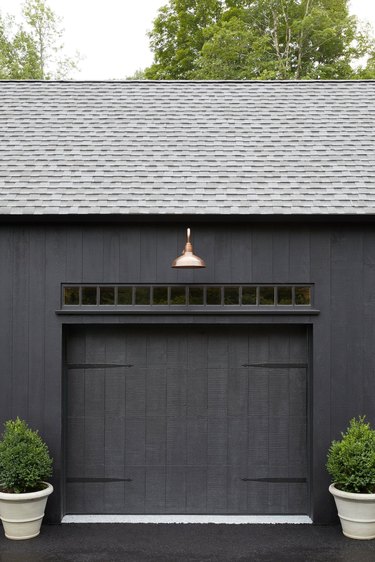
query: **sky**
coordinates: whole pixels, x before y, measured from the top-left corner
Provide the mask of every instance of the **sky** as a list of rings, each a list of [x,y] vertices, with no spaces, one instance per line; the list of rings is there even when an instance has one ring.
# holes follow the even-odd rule
[[[90,80],[123,79],[133,74],[137,70],[150,65],[152,61],[152,54],[149,48],[149,40],[146,32],[151,30],[153,20],[157,14],[158,8],[167,3],[165,0],[49,0],[47,2],[54,12],[63,18],[65,52],[72,54],[77,50],[81,55],[82,59],[79,65],[79,70],[72,75],[73,79]],[[369,21],[375,30],[375,0],[351,0],[351,11],[360,18]],[[0,0],[0,10],[2,14],[8,13],[19,16],[24,0]]]

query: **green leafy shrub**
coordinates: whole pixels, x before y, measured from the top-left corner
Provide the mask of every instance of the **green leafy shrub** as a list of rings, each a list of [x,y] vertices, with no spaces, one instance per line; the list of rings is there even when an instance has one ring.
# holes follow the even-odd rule
[[[26,422],[18,418],[15,420],[10,420],[5,423],[5,429],[0,442],[0,490],[11,493],[23,493],[35,491],[43,489],[43,484],[40,482],[52,475],[52,459],[47,446],[37,432],[29,428]]]
[[[331,476],[336,488],[343,491],[354,493],[375,493],[375,430],[371,429],[370,424],[365,421],[365,416],[356,418],[353,418],[350,422],[348,429],[342,435],[341,441],[333,441],[328,452],[327,470]]]

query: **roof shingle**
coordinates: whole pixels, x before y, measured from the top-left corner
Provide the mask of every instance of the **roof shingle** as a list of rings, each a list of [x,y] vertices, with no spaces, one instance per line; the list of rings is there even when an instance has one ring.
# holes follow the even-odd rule
[[[1,81],[0,86],[0,214],[9,214],[235,214],[373,214],[375,210],[375,81],[203,82],[13,82]]]

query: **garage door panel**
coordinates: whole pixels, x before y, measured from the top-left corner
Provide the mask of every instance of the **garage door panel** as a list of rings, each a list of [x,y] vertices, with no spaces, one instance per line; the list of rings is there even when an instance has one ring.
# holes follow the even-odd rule
[[[289,397],[290,411],[291,415],[306,417],[307,399],[306,371],[307,369],[289,369]]]
[[[215,331],[213,335],[209,335],[208,339],[207,352],[207,367],[210,369],[228,369],[228,339],[227,335]]]
[[[227,381],[227,412],[228,416],[247,416],[249,404],[248,395],[248,368],[236,368],[234,369],[229,369]]]
[[[89,328],[73,329],[68,342],[68,358],[76,363],[67,364],[67,417],[66,430],[67,452],[67,512],[72,513],[131,513],[262,514],[307,512],[306,391],[306,332],[300,328],[264,327],[241,329],[211,328],[155,329]]]
[[[235,339],[234,337],[229,345],[227,350],[228,354],[228,369],[235,369],[239,368],[243,365],[249,363],[249,338],[247,333],[238,332]]]
[[[259,514],[267,514],[271,513],[269,504],[268,499],[268,490],[269,488],[268,483],[262,482],[251,482],[246,482],[247,494],[246,492],[247,500],[247,504],[248,512],[256,515]]]
[[[143,466],[139,467],[129,466],[127,472],[127,477],[131,478],[131,482],[125,483],[125,494],[123,508],[119,513],[145,513],[145,501],[146,479],[146,468]]]
[[[84,406],[85,416],[90,417],[96,417],[103,418],[105,411],[105,403],[103,399],[105,396],[105,382],[106,382],[104,369],[96,369],[86,368],[84,378],[85,382],[84,387]]]
[[[207,467],[191,467],[186,470],[186,513],[201,514],[207,513]]]
[[[167,337],[163,334],[159,334],[155,331],[154,333],[148,334],[147,341],[147,367],[153,366],[154,367],[158,365],[166,365],[167,361]]]
[[[268,378],[268,411],[272,413],[273,416],[289,416],[289,378],[288,373],[284,370],[277,369],[264,373],[264,376]]]
[[[194,418],[190,417],[186,419],[187,431],[187,465],[207,465],[207,443],[208,423],[206,417]]]
[[[288,483],[274,483],[270,482],[272,483],[268,483],[268,512],[271,513],[284,514],[288,513],[289,508],[288,503]]]
[[[105,476],[110,477],[122,478],[124,474],[125,448],[125,430],[126,426],[124,417],[106,413],[105,417],[104,434],[104,454]]]
[[[248,432],[247,421],[247,417],[229,417],[227,423],[228,444],[227,451],[227,456],[228,464],[239,466],[247,465]]]
[[[66,460],[68,469],[67,473],[67,477],[77,477],[82,476],[85,472],[85,420],[83,416],[79,417],[69,417],[67,422],[66,431],[66,437],[70,447],[67,447],[67,451]]]
[[[207,412],[209,416],[227,416],[227,382],[228,370],[223,368],[209,368],[207,373],[208,387],[208,391]]]
[[[187,416],[206,416],[208,407],[208,390],[207,369],[203,368],[199,369],[193,368],[195,369],[188,369],[187,378]]]
[[[134,364],[138,368],[147,367],[148,363],[148,357],[147,353],[148,343],[148,336],[147,331],[140,337],[136,330],[132,333],[127,331],[125,338],[126,350],[126,359],[129,364]]]
[[[227,417],[210,417],[208,420],[207,445],[207,451],[208,465],[218,465],[227,464],[228,441],[227,428]]]
[[[66,512],[73,514],[87,513],[85,502],[85,496],[82,483],[71,483],[67,482],[66,487]]]
[[[75,369],[67,371],[67,375],[68,379],[67,384],[67,418],[69,419],[72,417],[83,416],[84,412],[85,390],[85,373],[84,369]]]
[[[216,466],[209,464],[207,470],[207,512],[226,513],[228,509],[227,506],[227,466],[218,465]]]
[[[187,334],[185,333],[179,338],[172,336],[168,336],[167,338],[166,363],[168,367],[175,368],[179,368],[183,365],[187,365],[188,359],[188,341]]]
[[[165,501],[166,497],[165,493],[166,489],[166,467],[155,467],[146,468],[145,475],[146,475],[145,498],[145,513],[165,513]]]
[[[186,513],[186,468],[183,466],[174,466],[172,467],[168,467],[166,473],[166,502],[165,509],[166,513]]]
[[[142,415],[144,416],[146,412],[146,385],[147,369],[134,365],[126,378],[126,415],[129,416],[135,415],[136,416]]]
[[[147,416],[146,421],[146,465],[151,465],[155,466],[160,465],[165,465],[166,455],[166,436],[167,422],[166,417],[161,417]]]
[[[243,475],[247,475],[247,468],[245,463],[243,466],[228,466],[227,471],[227,512],[233,514],[244,514],[248,513],[247,500],[247,484],[242,479]]]
[[[180,367],[167,367],[166,371],[167,385],[166,391],[167,411],[167,416],[186,416],[187,410],[187,368],[182,366]]]
[[[103,493],[104,497],[103,508],[103,514],[110,514],[116,512],[120,512],[123,510],[125,494],[125,487],[129,483],[121,482],[105,482],[103,485]]]
[[[202,369],[207,368],[208,362],[207,364],[208,342],[207,334],[204,330],[199,330],[195,333],[190,333],[187,341],[188,359],[188,364],[189,370]]]
[[[83,486],[85,501],[85,508],[87,513],[104,513],[104,483],[100,482],[86,482],[81,486]]]
[[[85,358],[85,362],[91,364],[106,364],[106,337],[100,337],[98,330],[86,331],[85,349],[86,348]]]
[[[306,470],[306,456],[305,445],[307,437],[306,434],[306,421],[305,417],[299,416],[294,416],[289,418],[289,438],[288,442],[289,446],[289,463],[292,464],[304,465]]]
[[[268,433],[269,429],[269,421],[268,416],[252,415],[248,417],[248,446],[247,450],[248,458],[248,466],[250,467],[260,465],[267,465],[269,461],[269,437]]]
[[[269,397],[269,383],[268,378],[263,371],[253,369],[249,369],[247,374],[248,378],[248,410],[249,416],[268,416],[269,409],[268,395]]]
[[[167,402],[167,375],[165,367],[152,366],[154,367],[147,369],[146,380],[146,393],[147,415],[157,415],[163,412],[165,414]]]
[[[289,441],[289,417],[285,416],[269,416],[268,443],[269,454],[268,459],[271,465],[279,463],[284,465],[288,465],[288,459],[289,453],[288,449]]]
[[[86,333],[78,328],[71,328],[71,334],[69,340],[69,344],[66,351],[66,361],[67,365],[72,364],[81,364],[85,363],[86,351]]]
[[[105,434],[104,419],[97,416],[91,417],[86,416],[85,420],[84,443],[85,469],[84,477],[104,477],[105,475],[104,453],[105,449]]]
[[[186,417],[174,417],[168,416],[167,421],[167,434],[166,438],[167,444],[166,459],[167,465],[186,465],[187,461],[187,445],[186,422]]]
[[[307,493],[308,489],[305,483],[292,483],[288,485],[288,510],[290,514],[302,514],[306,513],[306,506],[308,501]]]
[[[146,461],[146,421],[145,417],[133,417],[127,417],[125,421],[125,465],[145,465]]]
[[[112,416],[125,417],[126,411],[126,378],[128,375],[128,369],[121,368],[117,369],[111,369],[105,369],[104,380],[104,410],[106,415]]]

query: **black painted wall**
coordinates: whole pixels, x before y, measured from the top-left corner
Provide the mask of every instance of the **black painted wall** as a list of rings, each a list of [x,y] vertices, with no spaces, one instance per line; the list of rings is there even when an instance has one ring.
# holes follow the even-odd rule
[[[331,439],[338,438],[350,418],[364,413],[375,424],[375,228],[372,224],[348,223],[224,223],[193,224],[193,241],[195,252],[206,260],[207,270],[179,271],[171,269],[170,263],[183,249],[186,224],[182,219],[179,224],[174,223],[52,224],[3,224],[0,229],[0,423],[18,415],[37,428],[48,443],[55,460],[54,484],[57,492],[50,498],[47,512],[50,521],[60,522],[63,510],[60,480],[63,470],[63,414],[62,377],[64,325],[71,323],[172,322],[169,317],[85,316],[65,316],[55,314],[60,307],[60,283],[79,282],[135,283],[139,282],[265,283],[315,283],[315,305],[321,314],[313,316],[270,316],[254,315],[223,317],[174,317],[173,322],[303,323],[311,325],[312,365],[311,429],[312,433],[312,516],[315,522],[323,523],[334,520],[335,510],[327,489],[329,482],[325,469],[326,452]]]

